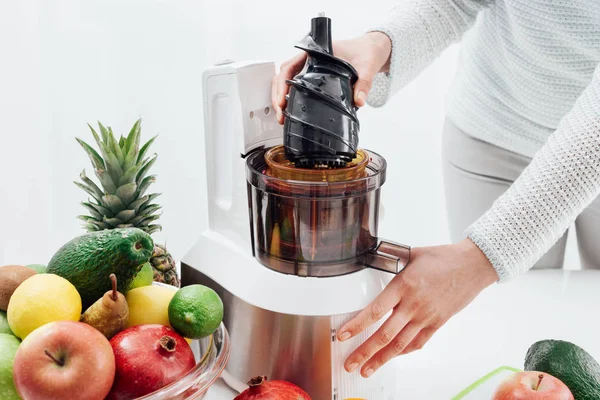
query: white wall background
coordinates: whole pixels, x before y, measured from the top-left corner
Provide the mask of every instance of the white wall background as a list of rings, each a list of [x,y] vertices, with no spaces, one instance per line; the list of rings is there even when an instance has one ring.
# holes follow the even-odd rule
[[[85,124],[99,120],[119,133],[126,133],[137,118],[142,117],[144,138],[160,135],[152,148],[160,155],[153,171],[159,175],[155,189],[161,193],[163,231],[156,239],[166,241],[177,258],[184,254],[205,226],[203,201],[204,187],[201,70],[222,59],[270,59],[281,62],[296,52],[293,46],[310,28],[310,18],[322,10],[333,19],[334,39],[356,36],[385,18],[394,1],[362,2],[331,0],[280,1],[194,0],[22,0],[0,2],[0,263],[46,263],[59,246],[82,231],[76,216],[85,210],[77,204],[87,197],[72,182],[84,167],[92,174],[88,158],[73,138],[77,136],[93,142]],[[362,145],[382,153],[390,165],[385,189],[386,213],[380,230],[383,237],[417,246],[448,242],[440,162],[440,132],[444,115],[444,96],[454,72],[457,47],[449,49],[428,70],[381,109],[360,110]]]

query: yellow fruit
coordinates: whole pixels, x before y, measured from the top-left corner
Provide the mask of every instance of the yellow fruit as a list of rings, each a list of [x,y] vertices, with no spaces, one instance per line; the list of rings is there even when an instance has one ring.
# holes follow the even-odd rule
[[[171,288],[155,285],[151,285],[133,289],[127,292],[126,298],[129,308],[129,316],[128,327],[144,324],[158,324],[166,326],[170,326],[168,312],[168,307],[171,300],[177,291],[175,287]]]
[[[13,293],[8,304],[7,317],[10,328],[17,337],[24,339],[30,332],[47,323],[57,321],[79,321],[82,310],[82,303],[81,298],[75,287],[66,279],[54,274],[37,274],[23,281]]]

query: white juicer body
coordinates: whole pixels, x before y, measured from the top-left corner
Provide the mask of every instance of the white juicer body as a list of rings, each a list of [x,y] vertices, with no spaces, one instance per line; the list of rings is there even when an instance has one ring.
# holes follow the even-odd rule
[[[249,205],[244,157],[254,150],[282,144],[282,128],[277,122],[270,101],[270,84],[275,72],[275,63],[249,61],[219,65],[204,71],[203,82],[205,153],[207,177],[208,226],[192,249],[182,258],[182,285],[201,283],[214,288],[221,296],[225,306],[225,322],[232,340],[232,350],[227,373],[243,383],[255,375],[267,375],[269,379],[285,379],[301,386],[316,400],[359,398],[374,400],[387,400],[394,381],[392,366],[384,367],[367,380],[357,372],[350,374],[343,369],[343,360],[380,325],[375,325],[358,337],[343,343],[337,342],[335,333],[339,326],[369,304],[391,280],[393,274],[370,268],[342,276],[321,278],[281,274],[261,265],[253,256],[249,215]]]

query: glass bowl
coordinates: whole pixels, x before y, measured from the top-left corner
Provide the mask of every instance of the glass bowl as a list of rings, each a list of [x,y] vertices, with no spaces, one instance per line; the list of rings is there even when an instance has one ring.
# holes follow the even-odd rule
[[[190,345],[196,358],[197,364],[189,373],[177,381],[159,390],[138,398],[135,400],[194,400],[203,399],[206,393],[211,386],[221,375],[228,361],[230,353],[230,341],[228,333],[222,322],[219,327],[211,336],[198,340],[192,340]],[[176,291],[177,287],[161,283],[155,282],[152,284],[171,288]]]

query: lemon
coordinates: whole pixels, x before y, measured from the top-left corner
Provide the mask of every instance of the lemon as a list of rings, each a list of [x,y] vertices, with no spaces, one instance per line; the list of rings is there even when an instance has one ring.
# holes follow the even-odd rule
[[[168,309],[169,303],[177,291],[175,287],[169,288],[157,285],[151,285],[133,289],[127,292],[126,297],[129,308],[129,314],[128,327],[144,324],[158,324],[166,326],[170,326],[169,322]]]
[[[82,309],[81,297],[75,287],[66,279],[54,274],[38,274],[32,276],[21,283],[13,293],[8,304],[7,313],[8,324],[16,336],[23,339],[32,331],[49,322],[66,320],[79,321]]]
[[[223,317],[223,302],[215,291],[205,286],[196,284],[181,288],[175,295],[169,304],[168,313],[171,326],[179,333],[187,338],[198,339],[211,335],[221,324]]]

